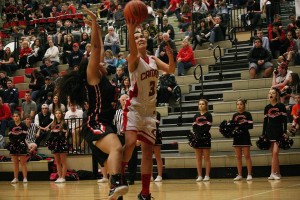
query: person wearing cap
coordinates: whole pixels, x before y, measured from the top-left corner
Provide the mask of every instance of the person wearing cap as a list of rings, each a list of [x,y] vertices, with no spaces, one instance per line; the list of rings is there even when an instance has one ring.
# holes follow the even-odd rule
[[[108,32],[105,37],[104,42],[104,49],[105,51],[109,49],[113,52],[113,55],[115,55],[119,53],[120,51],[120,42],[118,34],[115,33],[114,28],[113,26],[109,26],[108,28]]]
[[[79,67],[79,65],[81,61],[84,56],[83,52],[79,50],[79,45],[78,43],[74,43],[73,45],[73,49],[70,55],[68,61],[69,59],[69,70],[73,70],[75,67]]]
[[[285,103],[287,94],[286,90],[287,91],[289,87],[289,83],[291,83],[292,79],[291,73],[293,72],[290,70],[288,70],[288,65],[284,62],[283,62],[273,71],[272,88],[278,90],[280,95],[280,99],[281,103]]]
[[[37,146],[40,146],[41,142],[46,140],[50,132],[50,128],[49,128],[54,118],[54,116],[50,114],[49,108],[47,104],[43,104],[41,107],[42,111],[35,115],[34,122],[39,128],[40,130],[36,137],[35,144],[36,142]]]

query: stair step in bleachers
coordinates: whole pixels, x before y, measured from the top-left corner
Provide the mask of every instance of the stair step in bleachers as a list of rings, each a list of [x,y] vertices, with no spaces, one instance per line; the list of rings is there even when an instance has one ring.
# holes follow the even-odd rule
[[[204,49],[206,50],[195,50],[194,52],[194,56],[195,58],[208,57],[212,57],[214,56],[213,51],[214,50],[210,50]],[[221,48],[221,56],[224,56],[224,48]],[[217,49],[215,53],[217,57],[218,56],[219,56],[220,53]]]
[[[270,87],[268,88],[254,89],[240,90],[224,91],[223,94],[223,100],[226,101],[234,101],[238,99],[239,98],[247,99],[248,100],[263,99],[267,98],[267,95],[270,89]]]
[[[19,90],[17,91],[25,90],[29,90],[29,83],[17,83],[19,84],[15,84],[15,87]]]
[[[226,40],[224,41],[215,42],[214,44],[214,46],[215,48],[218,44],[220,47],[221,48],[228,49],[233,47],[232,44],[232,42],[228,40]],[[198,45],[197,44],[196,50],[199,50],[208,49],[209,45],[209,43],[207,42],[205,43],[203,43],[202,46]]]
[[[216,113],[234,112],[237,110],[236,105],[236,101],[232,101],[230,102],[217,102],[213,104],[213,112]],[[265,106],[269,104],[269,100],[265,99],[259,99],[257,100],[248,100],[246,105],[246,109],[247,111],[251,111],[264,110]]]
[[[240,90],[253,89],[270,88],[272,84],[272,78],[260,78],[262,79],[257,79],[241,80],[237,80],[232,82],[232,89],[235,90]]]

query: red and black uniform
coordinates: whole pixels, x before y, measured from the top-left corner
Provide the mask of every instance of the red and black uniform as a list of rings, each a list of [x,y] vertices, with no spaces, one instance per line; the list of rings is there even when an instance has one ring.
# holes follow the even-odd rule
[[[244,111],[246,112],[240,113],[235,113],[232,118],[232,121],[236,123],[237,123],[237,128],[236,126],[235,133],[233,139],[233,146],[252,146],[250,136],[249,129],[253,129],[253,121],[252,116],[250,112]]]
[[[9,122],[9,141],[10,141],[7,146],[8,151],[9,150],[11,155],[26,155],[28,147],[25,141],[27,134],[27,130],[28,128],[25,123],[22,122],[18,125],[13,121],[12,120],[10,124]]]
[[[211,148],[211,136],[210,131],[209,133],[212,123],[212,117],[211,113],[207,112],[206,113],[202,115],[199,113],[197,113],[194,117],[194,121],[192,126],[194,134],[195,134],[195,138],[198,142],[201,145],[193,148],[204,148],[208,149]]]
[[[52,153],[66,153],[68,150],[67,137],[67,133],[68,127],[66,123],[60,124],[62,123],[58,123],[53,127],[51,129],[50,138],[48,139],[47,144],[49,151],[50,149]]]
[[[263,134],[267,136],[269,140],[274,141],[275,141],[279,140],[282,135],[287,132],[287,114],[286,110],[285,105],[281,103],[277,103],[277,104],[273,106],[270,104],[265,107],[264,114],[263,133]]]

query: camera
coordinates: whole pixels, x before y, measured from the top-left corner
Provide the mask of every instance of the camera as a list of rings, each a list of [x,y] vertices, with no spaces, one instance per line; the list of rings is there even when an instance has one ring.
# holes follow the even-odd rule
[[[292,92],[292,91],[291,87],[289,87],[282,92],[280,92],[279,96],[282,97],[288,95],[286,94],[291,94]]]
[[[277,75],[279,74],[277,73],[279,73],[277,69],[274,69],[274,74]]]

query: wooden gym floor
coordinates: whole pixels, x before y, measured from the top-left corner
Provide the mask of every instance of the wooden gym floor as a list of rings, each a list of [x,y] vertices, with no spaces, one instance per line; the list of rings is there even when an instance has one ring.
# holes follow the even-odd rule
[[[188,179],[176,180],[165,180],[161,183],[151,183],[151,192],[155,200],[224,200],[257,199],[261,200],[270,199],[275,199],[294,200],[300,198],[300,184],[299,177],[283,177],[283,179],[278,181],[268,181],[266,177],[262,178],[254,178],[253,181],[248,182],[245,180],[237,182],[233,182],[232,179],[213,179],[209,182],[195,182],[195,180]],[[20,183],[13,185],[8,182],[0,182],[0,199],[3,200],[56,200],[69,200],[73,199],[78,200],[90,200],[94,199],[101,200],[107,200],[108,188],[107,183],[97,183],[95,179],[87,181],[70,182],[59,184],[55,184],[54,182],[40,181],[33,181],[26,184]],[[136,200],[141,188],[141,181],[136,181],[135,185],[130,186],[129,192],[124,196],[124,200]]]

